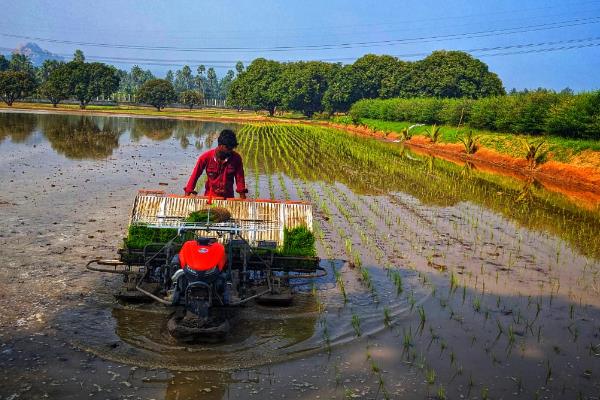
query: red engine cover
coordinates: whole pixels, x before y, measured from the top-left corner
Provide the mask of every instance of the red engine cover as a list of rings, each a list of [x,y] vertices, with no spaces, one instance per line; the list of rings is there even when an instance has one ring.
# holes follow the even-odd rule
[[[181,268],[187,267],[196,271],[206,271],[211,269],[216,266],[220,272],[224,268],[227,259],[225,249],[223,245],[217,242],[206,245],[201,245],[195,240],[191,240],[184,243],[179,253],[179,259]]]

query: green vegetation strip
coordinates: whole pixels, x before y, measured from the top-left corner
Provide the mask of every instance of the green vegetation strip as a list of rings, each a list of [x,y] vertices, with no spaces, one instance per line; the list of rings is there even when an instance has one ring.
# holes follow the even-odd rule
[[[585,151],[600,151],[600,140],[589,139],[566,138],[553,135],[546,135],[542,137],[530,135],[522,135],[470,128],[466,127],[459,128],[455,126],[441,125],[439,142],[446,143],[460,143],[460,139],[466,136],[469,131],[478,139],[479,145],[513,157],[522,158],[526,156],[526,150],[523,144],[523,139],[537,141],[544,140],[544,150],[551,154],[554,160],[567,163],[571,162],[574,157]],[[383,132],[387,135],[391,133],[401,134],[403,130],[410,128],[410,133],[414,136],[425,136],[429,126],[413,122],[404,122],[389,121],[367,118],[361,118],[360,123],[373,130]],[[334,117],[334,122],[344,124],[353,124],[352,118],[348,116]]]
[[[544,90],[539,90],[534,92],[518,93],[506,96],[488,97],[477,99],[402,98],[386,99],[363,99],[353,104],[349,113],[353,123],[361,122],[363,118],[398,122],[411,121],[416,123],[461,126],[465,125],[471,128],[490,131],[529,134],[547,134],[569,138],[600,139],[600,91],[576,94],[568,92],[560,93]]]

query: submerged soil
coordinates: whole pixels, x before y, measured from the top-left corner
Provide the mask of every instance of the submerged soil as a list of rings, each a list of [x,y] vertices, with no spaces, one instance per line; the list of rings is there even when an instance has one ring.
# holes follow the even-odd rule
[[[398,150],[374,149],[374,162],[357,154],[359,141],[336,150],[333,136],[299,127],[256,126],[237,127],[251,197],[312,201],[315,207],[315,226],[319,256],[330,275],[316,282],[316,290],[301,286],[293,307],[279,310],[255,305],[243,309],[228,341],[213,345],[181,345],[166,334],[167,309],[155,304],[135,305],[116,302],[113,296],[121,285],[119,277],[98,275],[85,270],[85,262],[98,257],[114,258],[122,239],[136,190],[158,188],[180,194],[200,151],[211,147],[222,125],[127,118],[0,114],[0,212],[3,217],[0,239],[0,399],[33,398],[164,398],[169,399],[274,398],[550,398],[598,398],[600,367],[600,217],[597,206],[582,208],[563,194],[548,192],[538,183],[497,176],[477,166],[466,168],[409,152],[398,153],[393,169],[386,159]]]

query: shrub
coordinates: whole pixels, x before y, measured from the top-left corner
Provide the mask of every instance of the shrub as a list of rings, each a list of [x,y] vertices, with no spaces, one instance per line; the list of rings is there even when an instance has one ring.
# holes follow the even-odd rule
[[[547,132],[568,137],[583,137],[596,139],[600,139],[600,91],[580,94],[575,96],[571,95],[562,95],[560,101],[552,106],[549,111],[545,126]]]
[[[600,139],[600,91],[575,95],[568,93],[559,93],[541,89],[531,92],[518,93],[505,96],[489,97],[474,100],[470,99],[404,98],[359,100],[350,108],[350,115],[353,121],[359,121],[363,118],[389,121],[422,123],[424,124],[467,125],[473,128],[504,132],[538,134],[546,132],[569,137],[582,137]]]

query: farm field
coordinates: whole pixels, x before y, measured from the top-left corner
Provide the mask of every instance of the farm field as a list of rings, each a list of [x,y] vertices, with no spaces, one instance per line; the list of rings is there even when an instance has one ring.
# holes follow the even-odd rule
[[[199,153],[214,146],[223,123],[107,117],[0,113],[0,209],[6,220],[0,231],[0,251],[5,261],[0,269],[0,304],[5,311],[0,318],[0,379],[3,396],[78,398],[82,390],[91,397],[139,398],[233,398],[281,396],[288,398],[487,398],[596,399],[600,390],[600,208],[597,201],[548,190],[537,182],[497,175],[469,164],[459,165],[408,150],[399,144],[363,138],[325,127],[268,123],[228,125],[237,131],[251,197],[310,201],[314,206],[318,254],[329,275],[311,285],[300,286],[301,298],[291,309],[246,309],[238,330],[222,345],[189,347],[175,344],[162,329],[167,313],[158,306],[132,307],[112,299],[120,280],[84,273],[84,262],[98,256],[113,258],[125,230],[131,203],[138,189],[153,188],[180,193]],[[58,362],[67,373],[58,374],[51,366]],[[29,291],[20,290],[16,283],[28,283]]]

